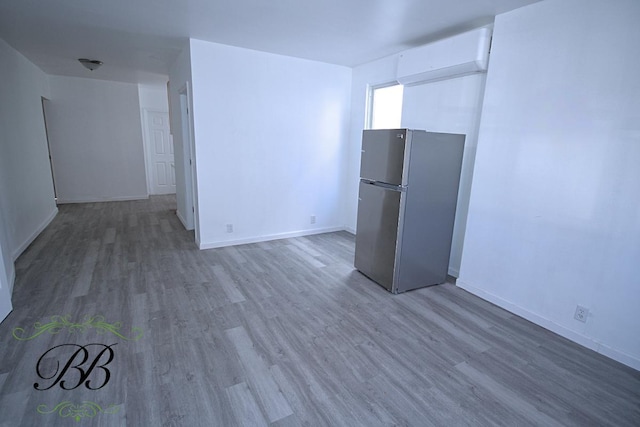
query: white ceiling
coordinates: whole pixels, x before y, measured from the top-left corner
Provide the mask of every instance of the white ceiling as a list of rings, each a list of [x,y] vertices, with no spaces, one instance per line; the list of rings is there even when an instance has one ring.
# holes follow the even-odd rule
[[[193,38],[348,66],[354,66],[469,29],[492,23],[495,15],[538,1],[534,0],[0,0],[0,37],[49,74],[86,77],[135,83],[158,83],[167,81],[168,68],[188,39]],[[90,73],[76,60],[82,57],[102,60],[105,64],[99,69]]]

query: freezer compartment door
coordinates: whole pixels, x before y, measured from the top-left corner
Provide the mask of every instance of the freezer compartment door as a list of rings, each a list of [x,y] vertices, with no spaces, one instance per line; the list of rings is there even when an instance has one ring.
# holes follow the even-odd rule
[[[394,277],[400,211],[402,192],[395,190],[361,182],[359,189],[359,195],[355,252],[355,267],[364,274],[388,290],[392,292]]]
[[[403,182],[403,174],[406,142],[409,135],[406,129],[397,129],[393,130],[367,130],[363,131],[360,177],[364,179],[386,183],[394,185],[406,185],[406,176]]]

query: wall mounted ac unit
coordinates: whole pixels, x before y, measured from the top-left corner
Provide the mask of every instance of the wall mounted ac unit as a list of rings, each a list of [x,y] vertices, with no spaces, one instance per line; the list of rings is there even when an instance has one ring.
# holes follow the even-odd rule
[[[448,38],[402,52],[399,57],[397,71],[397,81],[404,85],[413,85],[430,81],[480,72],[487,70],[492,31],[490,28],[480,28]]]

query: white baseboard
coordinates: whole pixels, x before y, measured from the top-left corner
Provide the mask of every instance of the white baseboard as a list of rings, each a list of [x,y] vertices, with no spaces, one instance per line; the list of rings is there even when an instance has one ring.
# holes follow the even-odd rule
[[[184,227],[185,229],[189,230],[187,223],[187,222],[181,214],[179,210],[176,210],[176,215]]]
[[[66,199],[64,198],[58,198],[57,201],[58,204],[64,204],[87,203],[110,202],[119,201],[145,200],[149,198],[148,194],[144,195],[115,197],[103,197],[77,198],[79,199],[71,198]]]
[[[9,294],[12,295],[12,292],[14,287],[16,276],[16,272],[15,267],[11,269],[11,274],[9,278],[8,289],[9,287]]]
[[[356,234],[356,230],[354,228],[346,227],[345,226],[344,231],[346,231],[354,235]]]
[[[12,255],[14,263],[17,259],[28,247],[38,236],[51,222],[54,219],[58,212],[57,206],[49,215],[33,232],[19,247],[14,250]],[[15,278],[15,270],[14,272],[14,280]],[[11,287],[12,290],[12,284]]]
[[[283,233],[252,237],[240,239],[214,242],[202,242],[198,245],[200,249],[210,249],[231,246],[275,240],[318,234],[340,231],[344,231],[345,227],[330,227],[319,229],[303,230],[292,232]]]
[[[527,320],[576,343],[597,352],[637,370],[640,370],[640,359],[637,358],[598,342],[589,337],[576,332],[528,310],[521,307],[502,298],[487,292],[462,280],[458,279],[456,283],[457,286],[473,294]]]

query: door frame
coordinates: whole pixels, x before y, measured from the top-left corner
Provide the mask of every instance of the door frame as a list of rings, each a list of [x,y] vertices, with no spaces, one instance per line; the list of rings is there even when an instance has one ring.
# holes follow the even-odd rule
[[[192,115],[192,97],[188,80],[178,91],[180,112],[181,136],[183,151],[183,166],[186,190],[185,198],[187,206],[187,212],[185,212],[187,225],[187,229],[194,229],[195,233],[195,241],[198,246],[200,245],[197,185],[197,171],[195,153],[195,146]]]
[[[57,204],[58,195],[56,186],[55,171],[52,155],[48,126],[47,119],[46,108],[46,104],[51,101],[47,98],[41,96],[41,101],[45,134],[46,139],[51,173],[52,183],[54,195],[54,200]]]
[[[5,263],[5,255],[2,248],[2,244],[0,241],[0,323],[9,315],[13,308],[11,299],[14,281],[15,281],[15,269],[14,267],[10,277],[7,274]]]

